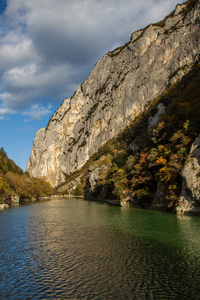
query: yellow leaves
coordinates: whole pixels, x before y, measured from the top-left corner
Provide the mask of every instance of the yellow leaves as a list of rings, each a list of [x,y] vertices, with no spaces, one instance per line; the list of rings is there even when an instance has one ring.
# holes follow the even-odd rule
[[[180,167],[178,163],[179,163],[180,159],[180,155],[172,153],[171,150],[168,145],[159,145],[157,148],[157,150],[155,156],[155,160],[156,164],[159,168],[159,169],[156,174],[156,178],[161,181],[168,182],[172,179],[173,179],[176,174],[180,172]]]
[[[126,163],[126,168],[129,172],[130,171],[134,168],[135,162],[136,160],[134,156],[131,155],[127,158]]]
[[[125,170],[123,168],[119,168],[114,162],[113,166],[112,171],[115,171],[112,173],[112,177],[108,180],[108,183],[112,183],[114,185],[114,189],[113,191],[114,195],[120,198],[122,197],[124,193],[127,189],[129,181],[127,178],[127,174]]]
[[[169,185],[168,189],[169,191],[173,191],[177,189],[177,186],[173,184],[174,185]]]
[[[158,153],[163,156],[165,157],[169,156],[169,155],[171,152],[170,147],[169,149],[168,145],[159,145],[158,148]]]
[[[183,125],[183,128],[187,131],[189,129],[190,125],[191,122],[188,120],[187,119]]]
[[[169,145],[158,145],[158,147],[156,148],[152,148],[149,153],[148,158],[149,163],[152,164],[162,165],[165,166],[167,164],[169,157],[171,153],[171,149],[170,149]]]
[[[116,172],[115,177],[115,179],[118,180],[122,181],[120,180],[126,180],[126,177],[127,175],[124,169],[120,169]]]
[[[123,185],[128,185],[129,181],[125,178],[124,177],[121,181],[121,183],[125,184]]]
[[[9,186],[5,180],[1,177],[0,178],[0,194],[4,193],[5,191],[9,189]]]
[[[134,192],[134,198],[135,196],[138,200],[143,199],[147,197],[149,197],[149,191],[147,187],[141,189],[139,189],[135,191]]]
[[[154,129],[153,130],[153,134],[152,141],[155,143],[159,142],[160,139],[159,138],[160,132],[163,131],[163,130],[165,126],[165,123],[166,122],[162,121],[158,123],[156,128]]]
[[[175,132],[170,139],[170,143],[171,141],[175,146],[176,149],[181,149],[179,148],[187,147],[187,145],[189,145],[191,141],[191,137],[185,134],[185,132],[186,130],[187,131],[190,125],[191,124],[186,121],[183,126],[184,126],[185,130],[185,131],[183,129],[180,129]]]
[[[159,145],[155,151],[154,150],[155,161],[156,165],[162,167],[157,171],[156,175],[157,179],[161,181],[168,182],[172,177],[171,169],[169,167],[169,162],[168,162],[170,157],[171,151],[168,145]]]
[[[119,171],[119,168],[116,163],[113,163],[112,172],[113,173],[115,173]]]
[[[49,183],[48,183],[43,179],[31,178],[26,175],[20,175],[16,173],[12,173],[10,172],[5,175],[5,179],[8,185],[8,187],[15,191],[20,197],[25,199],[26,198],[28,199],[41,197],[50,195],[52,191],[52,188]]]
[[[177,199],[176,194],[176,190],[179,188],[174,184],[170,185],[168,187],[168,193],[169,191],[168,195],[168,199],[171,201],[176,201]]]
[[[156,177],[161,181],[168,182],[172,177],[172,173],[171,173],[169,168],[166,166],[165,166],[160,169],[159,170],[156,174]]]
[[[161,165],[162,165],[166,166],[167,162],[167,160],[161,156],[160,158],[159,156],[156,160],[156,164]]]

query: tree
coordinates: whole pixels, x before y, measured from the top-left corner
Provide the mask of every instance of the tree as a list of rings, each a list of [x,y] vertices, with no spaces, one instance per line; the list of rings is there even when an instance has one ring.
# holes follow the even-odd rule
[[[5,156],[7,156],[7,154],[2,146],[0,149],[0,153],[4,155]]]

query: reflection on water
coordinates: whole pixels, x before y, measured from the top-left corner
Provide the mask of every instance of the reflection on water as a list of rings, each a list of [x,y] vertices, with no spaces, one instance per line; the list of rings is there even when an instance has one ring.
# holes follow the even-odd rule
[[[200,284],[200,235],[199,231],[200,223],[200,217],[182,217],[160,212],[115,207],[104,204],[75,199],[58,199],[31,205],[8,209],[0,212],[0,234],[1,240],[0,249],[1,253],[0,262],[0,299],[7,299],[198,299]]]

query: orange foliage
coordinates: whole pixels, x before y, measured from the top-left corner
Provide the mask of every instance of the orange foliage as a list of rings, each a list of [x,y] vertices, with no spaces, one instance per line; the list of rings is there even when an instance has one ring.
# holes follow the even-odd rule
[[[161,165],[162,165],[166,166],[167,162],[167,160],[161,156],[160,158],[159,156],[156,160],[156,164]]]
[[[114,149],[113,152],[115,156],[116,156],[116,155],[118,151],[117,149]]]
[[[157,175],[158,180],[162,181],[167,182],[171,179],[172,179],[172,174],[167,166],[165,166],[160,169],[159,170],[156,175]]]
[[[141,164],[145,164],[147,162],[148,152],[143,152],[140,154],[140,158],[139,163]]]

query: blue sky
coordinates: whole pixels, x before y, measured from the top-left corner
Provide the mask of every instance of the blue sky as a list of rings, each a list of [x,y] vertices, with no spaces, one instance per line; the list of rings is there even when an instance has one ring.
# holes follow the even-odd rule
[[[104,54],[129,41],[132,32],[142,28],[151,23],[159,21],[174,9],[176,4],[185,2],[180,0],[76,0],[0,0],[0,147],[4,147],[9,157],[25,170],[29,157],[34,137],[38,129],[46,126],[50,118],[65,98],[70,97],[76,89],[88,76],[96,63]]]

